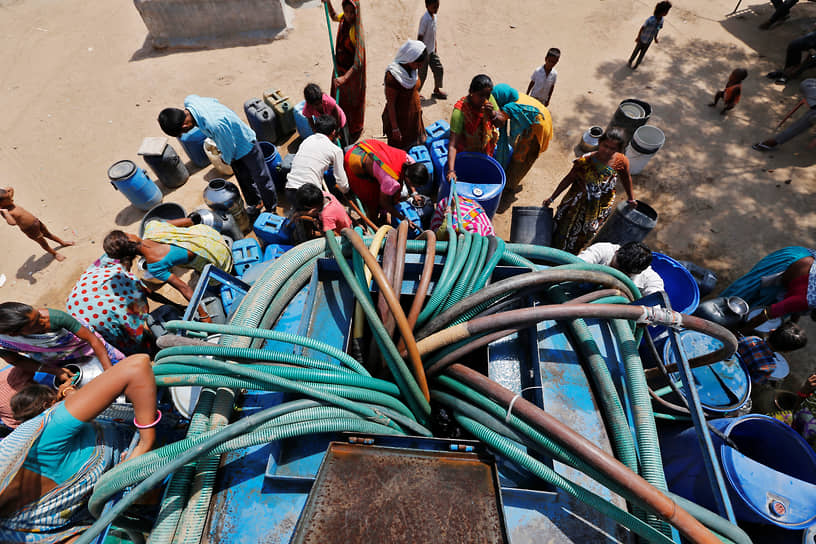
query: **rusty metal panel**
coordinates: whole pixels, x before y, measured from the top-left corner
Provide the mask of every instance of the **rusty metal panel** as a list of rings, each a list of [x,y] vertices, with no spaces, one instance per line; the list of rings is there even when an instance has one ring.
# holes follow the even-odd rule
[[[459,542],[506,543],[507,539],[496,470],[490,458],[474,453],[435,451],[335,443],[330,445],[293,537],[292,543],[404,542],[408,543]]]

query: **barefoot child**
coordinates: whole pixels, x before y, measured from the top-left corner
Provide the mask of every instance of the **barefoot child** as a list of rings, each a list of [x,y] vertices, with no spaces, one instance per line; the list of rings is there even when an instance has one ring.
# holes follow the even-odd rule
[[[19,206],[15,205],[13,200],[14,194],[14,189],[10,187],[5,188],[0,188],[0,214],[10,226],[18,226],[26,236],[35,241],[58,261],[62,261],[66,258],[52,249],[46,240],[47,238],[56,242],[61,246],[71,246],[75,243],[71,241],[65,241],[50,233],[46,226],[30,212]]]
[[[545,57],[545,63],[534,71],[531,77],[526,93],[539,101],[543,104],[548,107],[553,92],[557,77],[557,72],[554,67],[560,59],[561,51],[557,48],[550,48]]]
[[[714,102],[710,103],[708,107],[715,107],[721,98],[724,100],[724,107],[720,114],[723,115],[729,110],[733,109],[739,101],[741,96],[742,82],[747,76],[747,70],[740,68],[733,70],[729,77],[724,90],[717,91],[714,98]]]
[[[440,0],[425,0],[426,10],[420,21],[417,39],[425,44],[428,55],[426,59],[419,68],[420,91],[426,80],[428,68],[430,67],[434,80],[434,89],[431,96],[444,101],[447,97],[447,93],[442,90],[444,69],[438,54],[436,34],[437,34],[437,13],[439,9]]]

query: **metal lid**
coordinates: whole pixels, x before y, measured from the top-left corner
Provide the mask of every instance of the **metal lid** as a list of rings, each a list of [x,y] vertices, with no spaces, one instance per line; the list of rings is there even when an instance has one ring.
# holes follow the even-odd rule
[[[133,175],[137,169],[136,164],[129,160],[123,160],[117,162],[108,169],[108,177],[113,181],[125,179]]]

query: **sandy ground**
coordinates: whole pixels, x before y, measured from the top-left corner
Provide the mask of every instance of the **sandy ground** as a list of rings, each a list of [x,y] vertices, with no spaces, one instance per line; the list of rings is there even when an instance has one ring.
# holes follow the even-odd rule
[[[667,18],[658,45],[653,44],[640,68],[633,73],[625,65],[637,30],[653,8],[653,2],[626,0],[521,0],[498,2],[443,0],[439,18],[439,51],[446,70],[447,101],[424,100],[425,123],[449,116],[454,100],[465,93],[471,76],[483,71],[524,91],[532,71],[552,45],[563,49],[558,82],[551,105],[556,138],[526,179],[515,205],[538,205],[568,171],[579,136],[592,124],[606,126],[620,100],[635,96],[653,106],[652,123],[666,132],[666,144],[634,183],[637,196],[660,211],[659,225],[647,240],[656,250],[712,268],[720,277],[719,290],[767,253],[787,245],[812,246],[816,213],[814,151],[806,147],[811,138],[802,137],[769,154],[752,151],[749,144],[769,135],[784,112],[796,103],[797,83],[775,87],[763,74],[782,65],[786,42],[813,29],[816,5],[804,1],[794,8],[791,19],[767,33],[755,29],[772,12],[769,2],[744,1],[738,14],[728,16],[735,1],[678,0]],[[240,113],[245,100],[277,87],[299,101],[301,88],[312,80],[328,88],[331,66],[324,18],[320,2],[288,0],[292,27],[281,39],[267,43],[192,51],[155,51],[146,44],[147,31],[131,2],[104,0],[0,0],[0,96],[7,128],[0,134],[0,184],[15,186],[19,204],[37,214],[57,235],[77,240],[77,245],[62,251],[69,259],[59,264],[17,230],[4,226],[1,300],[17,300],[61,308],[76,278],[101,252],[101,241],[112,227],[135,231],[142,214],[110,187],[105,171],[116,161],[127,158],[145,166],[136,153],[143,137],[162,135],[155,120],[160,108],[180,105],[188,93],[213,96]],[[368,48],[368,103],[365,136],[381,136],[382,73],[403,39],[413,38],[424,6],[420,0],[367,0],[363,12]],[[741,104],[725,118],[706,105],[733,68],[742,66],[749,70]],[[190,211],[201,205],[204,180],[217,176],[208,168],[200,171],[195,171],[185,186],[165,194],[165,201],[180,202]],[[797,379],[815,366],[816,329],[809,319],[805,321],[813,341],[807,349],[790,356]],[[509,236],[509,211],[496,217],[497,232]]]

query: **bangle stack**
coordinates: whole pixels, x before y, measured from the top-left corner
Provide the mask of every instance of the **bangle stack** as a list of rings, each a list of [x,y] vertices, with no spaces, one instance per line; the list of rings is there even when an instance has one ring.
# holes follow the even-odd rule
[[[162,412],[157,409],[157,415],[156,419],[152,422],[148,424],[144,425],[139,424],[134,416],[133,422],[134,426],[138,429],[146,429],[155,427],[162,419]]]

